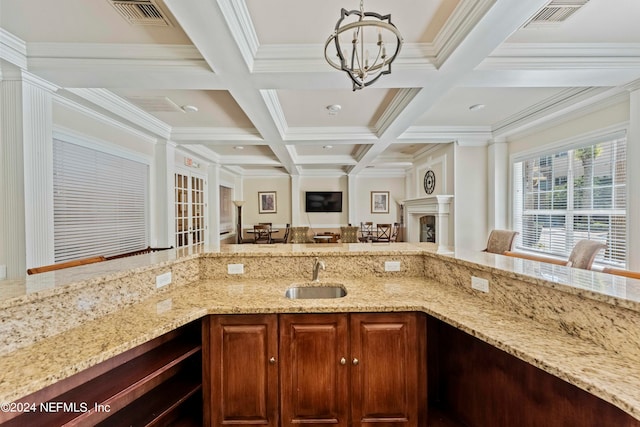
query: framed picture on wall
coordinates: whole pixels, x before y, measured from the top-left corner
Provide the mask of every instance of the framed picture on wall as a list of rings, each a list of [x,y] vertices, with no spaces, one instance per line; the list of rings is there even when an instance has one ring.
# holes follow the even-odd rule
[[[268,192],[258,192],[259,200],[259,214],[268,213],[277,213],[276,194],[275,190]]]
[[[389,213],[389,191],[371,191],[371,213]]]

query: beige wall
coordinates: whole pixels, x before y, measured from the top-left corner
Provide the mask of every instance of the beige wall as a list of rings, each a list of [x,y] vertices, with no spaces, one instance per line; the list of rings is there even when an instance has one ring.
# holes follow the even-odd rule
[[[455,234],[454,240],[456,248],[461,248],[475,250],[481,250],[485,248],[488,234],[487,207],[487,147],[463,147],[455,145],[455,164],[454,201],[455,211],[454,220],[449,224],[454,226]]]
[[[360,222],[370,221],[374,223],[389,223],[400,222],[400,203],[405,197],[405,177],[375,177],[361,176],[357,178],[356,185],[357,192],[354,196],[356,201],[355,208],[355,215],[351,217],[356,219],[355,225],[359,225]],[[382,191],[389,191],[389,213],[371,213],[371,192],[379,192]]]
[[[251,177],[243,179],[243,199],[245,203],[242,210],[243,224],[243,228],[262,222],[271,222],[274,226],[281,227],[287,223],[291,223],[291,190],[290,179],[287,175],[282,177]],[[259,213],[259,192],[276,192],[276,213]]]
[[[332,229],[337,228],[348,223],[348,183],[346,175],[338,177],[300,177],[299,197],[300,203],[298,207],[300,214],[300,225],[308,225],[312,228],[323,228]],[[343,210],[339,213],[324,213],[315,212],[307,213],[305,210],[305,191],[343,191],[343,196],[342,205]]]

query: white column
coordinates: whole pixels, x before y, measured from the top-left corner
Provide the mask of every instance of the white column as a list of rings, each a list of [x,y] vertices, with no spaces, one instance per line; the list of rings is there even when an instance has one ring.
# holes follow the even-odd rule
[[[215,251],[220,251],[220,192],[219,188],[220,184],[220,165],[216,164],[210,164],[207,169],[207,179],[208,183],[207,187],[208,199],[208,209],[207,213],[208,225],[208,231],[206,234],[205,242],[210,250]]]
[[[358,221],[359,213],[357,209],[357,177],[353,175],[347,175],[347,184],[348,192],[347,190],[348,210],[348,222],[352,225],[359,225]]]
[[[9,70],[3,69],[2,80],[0,85],[0,173],[2,180],[0,199],[0,229],[2,237],[0,245],[0,265],[6,265],[7,278],[24,277],[27,268],[54,263],[53,214],[53,146],[52,92],[56,88],[42,80],[22,71],[14,69]]]
[[[154,147],[153,158],[150,170],[150,201],[149,206],[151,207],[150,218],[150,245],[153,247],[164,247],[175,246],[173,227],[175,214],[173,205],[174,183],[174,175],[173,168],[175,153],[175,147],[171,144],[164,140],[159,140]]]
[[[291,216],[292,226],[299,226],[301,223],[301,211],[305,208],[301,208],[300,193],[300,175],[291,175]]]
[[[630,116],[629,131],[627,137],[627,220],[628,234],[627,238],[628,246],[628,269],[636,271],[640,271],[640,221],[637,220],[640,214],[640,184],[640,168],[637,167],[640,161],[640,88],[630,93]]]
[[[506,142],[501,141],[499,142],[495,141],[488,146],[488,160],[488,166],[487,170],[488,174],[488,230],[509,228],[508,223],[508,155],[508,146]]]

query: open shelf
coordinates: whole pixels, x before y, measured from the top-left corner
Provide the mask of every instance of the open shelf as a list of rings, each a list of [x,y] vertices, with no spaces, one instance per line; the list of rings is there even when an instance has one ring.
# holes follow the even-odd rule
[[[122,355],[104,362],[83,372],[24,398],[22,402],[34,402],[39,406],[36,411],[19,415],[0,424],[4,427],[32,425],[110,425],[165,425],[161,420],[174,416],[179,414],[181,405],[188,403],[189,397],[199,394],[202,385],[200,323],[196,321],[193,326],[185,327],[130,350]],[[199,397],[194,419],[202,416],[202,403]],[[52,412],[40,408],[40,402],[54,403]],[[142,423],[129,421],[129,417],[145,421]]]

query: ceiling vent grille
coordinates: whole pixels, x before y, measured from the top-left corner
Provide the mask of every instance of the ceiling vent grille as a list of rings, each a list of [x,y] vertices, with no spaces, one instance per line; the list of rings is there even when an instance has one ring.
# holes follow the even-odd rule
[[[563,22],[571,16],[590,0],[552,0],[547,6],[542,9],[527,22],[524,26],[527,27],[539,25],[556,24]]]
[[[152,26],[171,26],[170,20],[165,15],[153,0],[107,0],[131,25]]]

